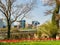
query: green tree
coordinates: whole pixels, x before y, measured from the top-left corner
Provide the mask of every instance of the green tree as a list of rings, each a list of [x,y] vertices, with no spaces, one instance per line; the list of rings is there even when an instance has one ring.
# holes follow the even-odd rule
[[[52,24],[52,22],[46,22],[46,23],[41,25],[38,29],[41,33],[45,33],[46,34],[50,36],[48,37],[56,38],[56,37],[58,30],[56,29],[58,29],[56,25]]]

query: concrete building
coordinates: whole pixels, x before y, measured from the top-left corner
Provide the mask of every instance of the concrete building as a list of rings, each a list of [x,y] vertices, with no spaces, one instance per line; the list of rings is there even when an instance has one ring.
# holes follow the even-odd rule
[[[14,22],[13,25],[13,27],[18,28],[19,28],[20,24],[20,22]]]
[[[33,29],[32,28],[32,24],[26,24],[25,28]]]
[[[37,21],[32,21],[33,28],[36,28],[40,23]]]
[[[22,21],[17,21],[13,23],[13,26],[19,28],[25,28],[25,24],[27,22],[24,20],[20,20]]]
[[[0,19],[0,28],[5,28],[6,26],[4,24],[3,19]]]
[[[37,26],[39,24],[41,24],[37,21],[32,21],[32,25]]]

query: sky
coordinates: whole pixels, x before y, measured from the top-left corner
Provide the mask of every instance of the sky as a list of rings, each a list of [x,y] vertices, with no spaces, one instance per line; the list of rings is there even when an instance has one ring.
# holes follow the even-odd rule
[[[43,6],[42,0],[37,0],[36,6],[34,7],[32,11],[29,11],[31,12],[27,15],[28,17],[27,19],[26,17],[22,20],[26,20],[27,23],[31,24],[33,20],[34,21],[39,21],[41,25],[42,24],[45,23],[45,22],[50,20],[52,15],[47,15],[46,17],[44,12],[47,10],[51,9],[52,7],[47,6]],[[14,4],[16,4],[19,3],[17,4],[26,3],[30,1],[31,0],[16,0],[18,1]]]
[[[42,24],[45,23],[47,21],[51,20],[51,16],[53,15],[47,15],[46,17],[44,12],[47,10],[51,9],[51,7],[45,6],[43,6],[42,0],[37,0],[37,4],[36,5],[38,6],[34,7],[34,8],[31,12],[30,16],[32,17],[30,18],[23,18],[27,21],[26,22],[31,24],[32,21],[39,21],[41,25]]]

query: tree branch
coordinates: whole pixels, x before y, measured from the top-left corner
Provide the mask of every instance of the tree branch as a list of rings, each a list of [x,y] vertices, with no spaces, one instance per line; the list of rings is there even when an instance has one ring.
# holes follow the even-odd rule
[[[7,19],[8,17],[5,12],[3,12],[0,8],[0,10],[6,17]]]
[[[5,11],[6,10],[6,6],[1,2],[1,0],[0,1],[0,7]]]

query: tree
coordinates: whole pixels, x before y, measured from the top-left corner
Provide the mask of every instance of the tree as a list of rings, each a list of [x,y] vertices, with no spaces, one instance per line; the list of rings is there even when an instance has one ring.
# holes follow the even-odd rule
[[[60,18],[59,14],[60,16],[59,12],[60,2],[60,0],[47,0],[46,4],[45,2],[45,7],[47,5],[52,6],[56,5],[55,6],[52,10],[48,10],[46,13],[45,11],[46,15],[53,13],[51,14],[53,14],[52,17],[52,23],[58,27],[59,30],[59,22]]]
[[[42,26],[39,26],[38,30],[42,33],[44,33],[48,35],[49,35],[50,38],[56,38],[57,32],[58,34],[57,26],[53,24],[52,23],[50,20],[49,22],[45,22],[47,23],[40,25]]]
[[[7,38],[10,39],[10,36],[11,24],[17,20],[19,17],[20,19],[21,14],[22,15],[24,16],[21,18],[25,17],[25,15],[33,9],[35,2],[35,0],[32,1],[32,2],[24,4],[20,4],[19,6],[19,4],[15,5],[14,2],[15,4],[16,0],[0,0],[0,12],[2,12],[6,19],[7,23],[8,30],[7,33]],[[5,3],[4,4],[4,2],[5,2]]]

